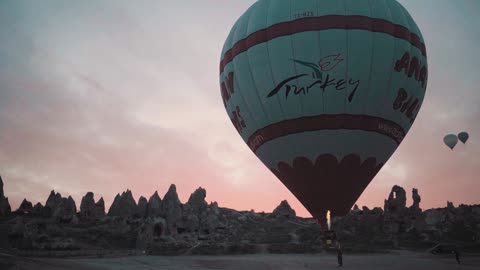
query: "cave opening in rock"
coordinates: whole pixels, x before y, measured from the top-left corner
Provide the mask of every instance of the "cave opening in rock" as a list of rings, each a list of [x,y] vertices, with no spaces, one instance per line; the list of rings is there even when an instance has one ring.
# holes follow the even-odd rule
[[[162,228],[160,224],[156,224],[154,227],[154,235],[157,236],[161,236],[163,231]]]

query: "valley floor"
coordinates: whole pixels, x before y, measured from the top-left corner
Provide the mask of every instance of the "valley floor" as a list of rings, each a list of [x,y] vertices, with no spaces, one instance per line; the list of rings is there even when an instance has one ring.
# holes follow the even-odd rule
[[[245,270],[265,270],[272,269],[276,270],[297,269],[338,269],[336,254],[322,254],[303,255],[292,254],[278,255],[268,254],[225,256],[134,256],[111,258],[71,258],[65,259],[43,258],[15,257],[0,254],[0,269],[11,270],[21,269],[26,270],[58,270],[62,269],[77,270],[83,269],[102,270],[128,270],[132,269],[141,270],[161,269],[166,270],[185,270],[189,269],[202,270],[218,269]],[[430,269],[440,270],[445,269],[480,269],[480,254],[461,256],[462,264],[458,265],[453,255],[435,255],[424,253],[401,251],[395,251],[388,254],[344,254],[344,265],[342,269],[372,270],[377,269],[419,270]]]

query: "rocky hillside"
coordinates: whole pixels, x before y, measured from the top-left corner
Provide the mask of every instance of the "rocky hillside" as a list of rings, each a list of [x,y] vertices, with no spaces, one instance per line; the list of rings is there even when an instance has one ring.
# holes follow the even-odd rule
[[[0,248],[25,255],[90,255],[94,254],[101,255],[122,251],[155,254],[234,254],[257,253],[312,253],[324,250],[323,235],[318,224],[312,219],[297,217],[294,211],[285,200],[271,213],[258,213],[251,211],[240,211],[219,207],[215,201],[209,204],[205,201],[207,191],[201,187],[194,191],[186,203],[179,201],[175,185],[171,185],[162,199],[156,191],[149,199],[141,196],[137,203],[129,190],[117,195],[109,210],[106,213],[103,197],[95,201],[93,192],[87,192],[83,197],[78,210],[74,200],[52,191],[44,205],[40,203],[34,204],[25,199],[17,210],[12,212],[3,193],[3,183],[0,178]],[[379,251],[398,248],[425,249],[438,243],[451,242],[473,251],[480,246],[480,206],[453,206],[450,202],[446,208],[421,211],[418,190],[413,190],[413,206],[406,207],[406,194],[402,187],[395,186],[385,203],[384,210],[380,208],[371,209],[355,207],[347,216],[333,219],[332,224],[346,251]]]
[[[413,189],[412,193],[413,205],[406,208],[406,193],[404,189],[398,186],[394,186],[389,196],[385,201],[384,210],[380,208],[369,209],[365,207],[361,210],[356,206],[347,216],[333,220],[333,225],[339,238],[356,248],[386,247],[416,249],[424,249],[434,246],[438,243],[445,243],[458,246],[463,249],[474,251],[480,251],[480,205],[462,205],[455,207],[449,201],[446,208],[431,209],[424,211],[420,208],[420,197],[417,189]]]

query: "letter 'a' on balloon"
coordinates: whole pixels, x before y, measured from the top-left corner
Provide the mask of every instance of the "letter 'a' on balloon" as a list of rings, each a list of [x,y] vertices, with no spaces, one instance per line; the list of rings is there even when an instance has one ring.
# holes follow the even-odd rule
[[[458,139],[464,144],[466,143],[469,137],[469,134],[466,132],[460,132],[458,135]]]
[[[364,190],[395,151],[411,127],[423,104],[428,78],[427,54],[424,40],[418,26],[405,8],[395,0],[373,1],[361,0],[334,1],[330,0],[258,0],[235,22],[226,40],[221,53],[219,79],[221,97],[231,122],[251,150],[296,197],[314,217],[318,219],[323,229],[327,228],[326,214],[329,210],[332,218],[347,214]]]
[[[449,134],[445,136],[443,140],[446,145],[447,145],[452,151],[458,142],[458,140],[457,135],[453,134]]]

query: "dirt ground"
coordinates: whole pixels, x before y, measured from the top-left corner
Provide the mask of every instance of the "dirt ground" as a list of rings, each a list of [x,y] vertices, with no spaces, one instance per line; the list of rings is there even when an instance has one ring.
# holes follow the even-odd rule
[[[75,270],[79,269],[108,270],[112,269],[119,270],[150,270],[154,269],[171,270],[180,270],[193,269],[197,270],[218,269],[253,270],[265,270],[272,269],[276,270],[297,269],[338,269],[336,255],[323,253],[315,255],[298,255],[294,254],[276,255],[271,254],[224,256],[133,256],[117,258],[73,258],[65,259],[12,257],[0,254],[0,270],[57,270],[64,269]],[[431,269],[439,270],[446,269],[480,269],[480,254],[474,255],[465,255],[461,257],[461,265],[457,264],[453,255],[434,255],[426,253],[405,252],[401,251],[387,254],[374,254],[354,255],[344,254],[344,265],[342,269],[372,270],[377,269],[420,270]]]

